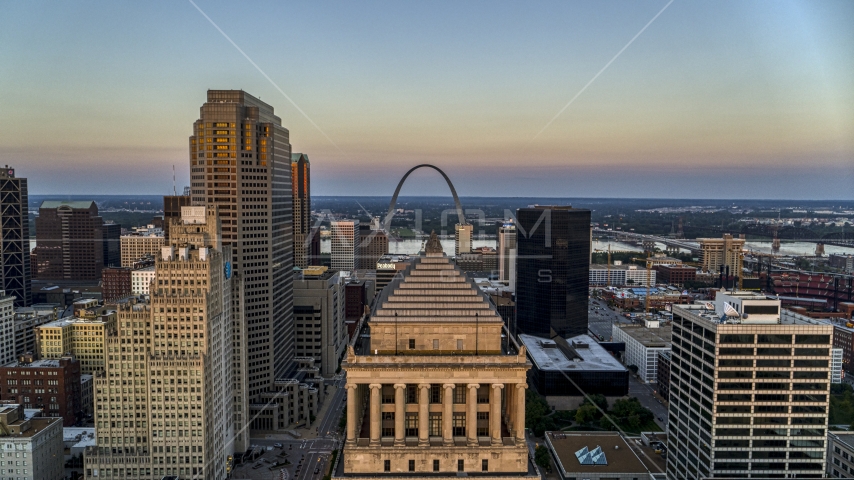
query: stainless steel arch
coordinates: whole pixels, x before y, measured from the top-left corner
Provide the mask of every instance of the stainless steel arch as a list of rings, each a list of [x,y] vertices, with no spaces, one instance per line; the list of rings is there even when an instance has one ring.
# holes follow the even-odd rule
[[[466,224],[465,218],[461,203],[453,185],[448,176],[440,169],[434,165],[426,164],[420,164],[407,171],[398,184],[390,203],[388,212],[384,220],[383,225],[386,231],[389,231],[391,220],[394,214],[394,211],[399,193],[407,177],[414,171],[420,168],[425,167],[432,168],[442,175],[442,176],[446,181],[451,191],[455,204],[460,224]]]

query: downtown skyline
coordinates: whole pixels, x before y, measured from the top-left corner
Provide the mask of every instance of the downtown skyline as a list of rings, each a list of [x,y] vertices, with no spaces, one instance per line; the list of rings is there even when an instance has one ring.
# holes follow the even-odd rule
[[[311,155],[316,195],[360,195],[394,183],[409,166],[427,161],[447,170],[464,196],[491,196],[851,199],[854,173],[854,69],[852,64],[854,7],[850,3],[756,2],[700,5],[677,1],[611,4],[606,10],[592,3],[540,4],[523,11],[510,4],[353,5],[289,6],[259,3],[235,10],[211,2],[116,5],[94,2],[82,5],[8,4],[0,24],[0,66],[0,105],[0,160],[30,179],[31,194],[90,194],[92,178],[111,178],[97,193],[169,193],[172,188],[172,164],[176,165],[178,187],[190,183],[185,161],[190,128],[205,89],[245,89],[274,106],[291,136],[294,149]],[[404,195],[447,195],[441,178],[423,172],[402,191]],[[208,16],[264,73],[259,72],[200,12]],[[264,30],[274,33],[272,41],[257,42],[253,34]],[[266,78],[265,74],[306,114],[302,115]]]

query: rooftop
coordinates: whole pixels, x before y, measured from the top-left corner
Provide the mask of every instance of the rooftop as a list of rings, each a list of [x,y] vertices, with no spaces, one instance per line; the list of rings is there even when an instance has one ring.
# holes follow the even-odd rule
[[[624,332],[646,347],[651,348],[669,348],[671,345],[671,338],[672,326],[668,325],[655,328],[648,328],[642,325],[626,324],[615,323],[616,328],[620,328]]]
[[[600,473],[648,474],[650,472],[625,439],[617,432],[574,432],[570,433],[556,432],[547,432],[547,438],[559,467],[568,475],[575,473]],[[589,452],[597,452],[600,448],[602,455],[598,458],[604,457],[604,464],[602,461],[591,463],[581,461],[591,456],[576,455],[578,451],[583,453],[585,448]]]
[[[842,432],[830,431],[828,433],[835,437],[840,442],[846,444],[850,448],[854,449],[854,432]]]
[[[60,368],[60,359],[41,359],[39,360],[35,360],[30,363],[22,363],[15,361],[2,366],[4,368]]]
[[[76,209],[88,209],[96,202],[92,201],[65,201],[47,200],[42,202],[40,208],[54,209],[63,206],[65,206]]]
[[[40,327],[43,328],[51,328],[49,327],[61,328],[73,325],[81,325],[86,324],[99,325],[103,325],[107,322],[101,319],[90,319],[78,318],[69,318],[57,320],[45,324]]]
[[[590,371],[626,371],[625,367],[621,364],[607,351],[588,335],[581,335],[569,338],[565,341],[571,348],[571,359],[555,340],[548,339],[520,333],[519,338],[524,345],[537,368],[541,370],[567,370]]]

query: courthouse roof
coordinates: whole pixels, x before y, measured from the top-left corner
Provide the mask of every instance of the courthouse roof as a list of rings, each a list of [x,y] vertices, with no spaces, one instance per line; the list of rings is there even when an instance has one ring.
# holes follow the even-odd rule
[[[89,209],[94,202],[92,201],[63,201],[47,200],[42,202],[40,208],[44,208],[51,209],[57,208],[61,206],[67,206],[74,209]]]
[[[381,322],[502,322],[501,318],[487,296],[478,287],[473,280],[469,278],[442,253],[431,253],[414,258],[409,266],[383,290],[371,320],[372,323]]]

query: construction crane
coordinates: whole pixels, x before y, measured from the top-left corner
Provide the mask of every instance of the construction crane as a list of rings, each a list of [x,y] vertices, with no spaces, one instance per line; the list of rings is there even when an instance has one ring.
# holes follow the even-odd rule
[[[609,242],[607,252],[607,259],[606,272],[607,270],[606,286],[609,287],[611,286],[611,278],[610,274],[611,258],[611,247]],[[598,249],[594,249],[594,251],[599,252],[605,252],[604,250]]]

